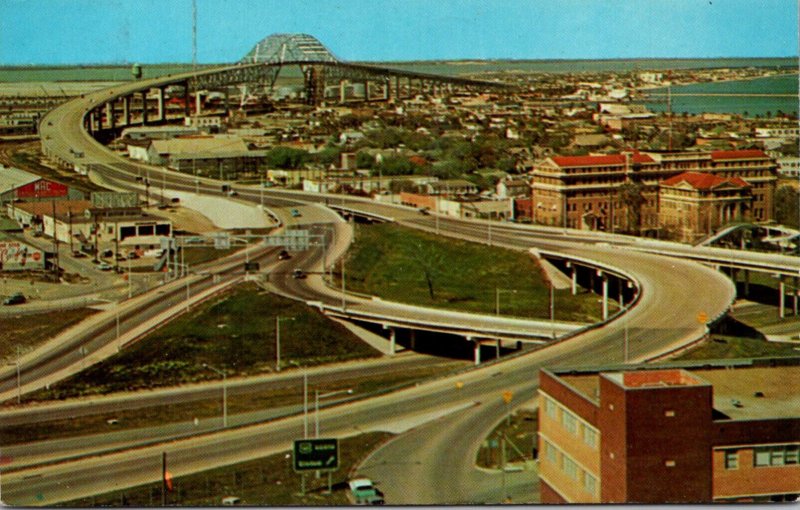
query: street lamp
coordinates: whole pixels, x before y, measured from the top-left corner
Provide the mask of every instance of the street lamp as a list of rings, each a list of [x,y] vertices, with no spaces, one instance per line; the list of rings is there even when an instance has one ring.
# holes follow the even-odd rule
[[[319,403],[320,399],[326,398],[341,394],[353,394],[354,390],[351,388],[347,388],[349,389],[335,391],[321,394],[319,393],[319,389],[315,389],[315,438],[319,439]]]
[[[222,376],[223,380],[222,389],[223,387],[223,427],[227,428],[228,423],[227,416],[227,392],[226,373],[224,370],[220,370],[206,363],[202,363],[202,367],[213,371],[218,374]]]
[[[293,317],[282,317],[276,316],[276,372],[280,372],[281,368],[280,352],[280,323],[283,321],[293,321],[296,319]]]

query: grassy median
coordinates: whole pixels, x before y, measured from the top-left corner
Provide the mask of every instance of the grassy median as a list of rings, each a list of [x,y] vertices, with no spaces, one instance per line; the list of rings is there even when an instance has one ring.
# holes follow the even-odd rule
[[[98,312],[92,309],[84,308],[82,309],[66,310],[35,314],[1,317],[0,322],[0,358],[15,359],[18,346],[21,353],[27,352],[72,326]]]
[[[337,361],[380,356],[377,352],[340,326],[306,305],[270,294],[251,283],[247,283],[181,316],[120,353],[57,384],[30,396],[29,400],[59,399],[129,390],[138,390],[221,378],[215,372],[202,366],[208,364],[232,377],[268,372],[274,369],[276,354],[276,317],[295,320],[281,320],[281,353],[282,367],[295,362],[305,367]]]
[[[550,318],[549,289],[538,264],[527,253],[438,236],[391,224],[357,225],[355,242],[348,253],[346,264],[346,285],[349,290],[380,296],[385,299],[425,306],[489,314],[496,314],[498,289],[500,314],[508,316]],[[555,320],[593,322],[599,321],[602,310],[597,296],[586,291],[572,297],[569,290],[555,290]]]

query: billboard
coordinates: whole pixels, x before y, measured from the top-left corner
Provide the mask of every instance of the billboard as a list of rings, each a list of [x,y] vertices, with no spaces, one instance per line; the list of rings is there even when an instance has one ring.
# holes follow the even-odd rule
[[[44,269],[45,261],[44,253],[40,250],[32,246],[18,241],[5,239],[0,239],[0,270],[7,271],[17,271],[39,269]]]
[[[68,193],[68,188],[66,185],[56,182],[42,179],[16,188],[16,194],[17,198],[25,198],[29,199],[36,198],[48,198],[65,197]]]

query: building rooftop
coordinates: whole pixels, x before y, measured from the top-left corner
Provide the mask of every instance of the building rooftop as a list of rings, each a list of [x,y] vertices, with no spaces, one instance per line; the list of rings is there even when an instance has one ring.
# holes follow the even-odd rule
[[[42,177],[27,171],[12,167],[7,167],[0,165],[0,193],[40,180]]]
[[[649,387],[711,384],[713,389],[713,408],[733,420],[797,417],[800,411],[800,365],[780,366],[771,367],[747,365],[697,369],[690,368],[659,370],[606,371],[592,372],[555,374],[559,379],[590,400],[599,405],[599,382],[601,375],[622,384],[627,388],[636,389]]]
[[[165,140],[152,140],[152,149],[159,154],[163,155],[165,154],[169,155],[223,152],[228,153],[244,153],[248,151],[248,147],[242,139],[238,137],[226,136],[194,136],[190,137],[184,137]]]
[[[748,183],[739,177],[726,178],[707,173],[693,172],[685,172],[662,181],[663,186],[676,186],[685,183],[695,189],[709,190],[723,186],[732,186],[742,188],[751,187]]]
[[[763,150],[733,150],[731,151],[712,151],[711,154],[712,159],[716,160],[729,159],[764,159],[769,158]]]

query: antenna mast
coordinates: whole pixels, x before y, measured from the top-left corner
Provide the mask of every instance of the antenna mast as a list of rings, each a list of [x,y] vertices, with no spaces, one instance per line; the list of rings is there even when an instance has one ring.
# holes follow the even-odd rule
[[[196,0],[192,0],[192,63],[193,71],[197,66],[197,5]]]

